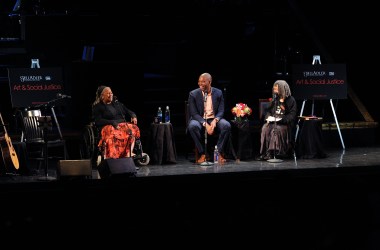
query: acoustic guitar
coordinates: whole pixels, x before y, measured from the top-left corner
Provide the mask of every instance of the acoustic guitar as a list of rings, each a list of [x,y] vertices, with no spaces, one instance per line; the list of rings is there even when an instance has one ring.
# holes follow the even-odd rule
[[[9,137],[5,126],[3,120],[1,113],[0,114],[1,124],[2,124],[4,131],[4,137],[0,137],[1,152],[2,152],[3,161],[5,165],[6,169],[10,169],[12,165],[15,169],[19,169],[19,162],[16,151],[15,150],[11,141],[11,138]]]

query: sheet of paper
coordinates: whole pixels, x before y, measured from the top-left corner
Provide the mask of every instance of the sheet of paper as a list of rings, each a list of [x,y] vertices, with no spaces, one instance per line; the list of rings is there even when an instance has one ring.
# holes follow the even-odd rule
[[[271,116],[270,116],[265,120],[268,122],[274,122],[275,121],[275,117]],[[283,118],[276,118],[276,122],[281,120]]]

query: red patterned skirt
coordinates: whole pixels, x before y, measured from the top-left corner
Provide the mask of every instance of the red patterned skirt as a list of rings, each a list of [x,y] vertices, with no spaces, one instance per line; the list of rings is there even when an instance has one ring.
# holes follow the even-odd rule
[[[119,158],[130,157],[131,150],[132,144],[135,140],[135,138],[140,138],[140,132],[139,128],[135,125],[131,123],[119,123],[118,128],[119,129],[115,129],[112,125],[105,125],[101,131],[101,138],[98,144],[98,147],[103,147],[104,158]]]

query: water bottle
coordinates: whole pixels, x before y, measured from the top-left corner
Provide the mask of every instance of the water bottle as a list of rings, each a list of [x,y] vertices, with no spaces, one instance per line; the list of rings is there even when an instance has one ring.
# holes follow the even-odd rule
[[[218,150],[217,145],[215,145],[214,154],[214,163],[218,163],[219,158],[219,154]]]
[[[165,115],[165,123],[170,123],[170,113],[169,106],[166,106]]]
[[[159,107],[157,113],[158,123],[162,123],[162,111],[161,107]]]

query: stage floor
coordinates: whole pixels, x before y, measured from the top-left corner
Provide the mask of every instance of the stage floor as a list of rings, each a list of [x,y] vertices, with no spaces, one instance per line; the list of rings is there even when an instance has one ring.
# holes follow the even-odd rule
[[[194,159],[180,155],[177,158],[177,163],[171,163],[159,165],[150,164],[146,166],[140,166],[135,177],[140,178],[148,177],[181,176],[186,176],[208,174],[229,174],[227,173],[240,174],[249,173],[251,176],[256,174],[260,175],[264,174],[269,175],[275,171],[291,170],[295,173],[301,169],[303,174],[307,174],[307,170],[311,170],[311,173],[315,173],[316,170],[329,170],[329,173],[339,171],[343,169],[355,167],[356,172],[362,168],[380,166],[380,147],[353,147],[344,149],[340,148],[334,148],[326,149],[327,158],[299,159],[295,157],[291,159],[284,159],[280,162],[276,163],[265,161],[258,161],[254,159],[242,160],[227,159],[227,162],[222,164],[213,164],[204,166],[194,163]],[[40,182],[43,181],[58,181],[56,165],[49,163],[47,179],[43,168],[33,174],[35,175],[26,176],[14,174],[10,174],[0,177],[0,183]],[[97,180],[101,179],[97,169],[92,169],[92,176],[88,179]]]
[[[208,174],[246,172],[256,172],[290,170],[325,169],[329,168],[333,169],[340,168],[357,167],[380,166],[380,147],[355,147],[357,148],[342,149],[336,148],[327,150],[327,158],[301,159],[294,158],[292,159],[285,159],[277,163],[273,163],[266,161],[258,161],[253,159],[237,161],[229,158],[225,164],[213,164],[208,166],[204,166],[193,163],[193,160],[181,158],[179,158],[177,164],[158,165],[154,165],[140,168],[137,175],[138,177],[153,176],[178,175]]]

